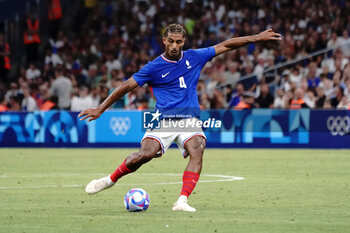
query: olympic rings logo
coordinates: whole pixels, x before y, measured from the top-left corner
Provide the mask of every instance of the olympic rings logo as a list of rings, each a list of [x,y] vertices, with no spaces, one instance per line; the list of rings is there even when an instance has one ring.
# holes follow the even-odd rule
[[[335,117],[333,116],[329,116],[327,120],[327,127],[330,132],[333,136],[337,136],[336,135],[342,136],[350,132],[350,117],[348,116],[343,116],[345,117],[339,116]]]
[[[129,117],[112,117],[110,120],[110,127],[115,135],[126,135],[131,126],[131,121]]]

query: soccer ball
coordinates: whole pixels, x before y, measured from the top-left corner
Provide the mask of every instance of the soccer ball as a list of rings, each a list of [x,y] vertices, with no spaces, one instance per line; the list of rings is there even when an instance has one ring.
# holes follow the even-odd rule
[[[136,188],[129,190],[125,196],[124,200],[124,204],[126,209],[131,212],[145,211],[148,209],[150,200],[149,197],[148,193],[144,190],[140,188]]]

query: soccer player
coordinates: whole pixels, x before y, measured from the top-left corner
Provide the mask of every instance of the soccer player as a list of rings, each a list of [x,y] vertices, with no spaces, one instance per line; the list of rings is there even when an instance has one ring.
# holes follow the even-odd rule
[[[154,117],[173,118],[195,119],[199,118],[200,110],[197,95],[196,88],[202,67],[210,60],[214,57],[221,54],[241,47],[250,43],[265,41],[274,41],[281,40],[281,35],[269,29],[258,34],[251,36],[232,38],[224,41],[212,47],[199,49],[191,49],[186,51],[182,51],[186,37],[186,33],[183,27],[178,24],[171,24],[164,29],[163,40],[165,47],[165,52],[150,62],[133,75],[111,94],[96,108],[92,108],[86,109],[79,114],[82,120],[88,119],[90,121],[97,119],[106,109],[130,91],[137,87],[142,86],[146,83],[152,86],[157,103],[156,105],[157,113]],[[179,197],[171,210],[189,211],[193,212],[197,210],[188,204],[187,200],[197,183],[201,172],[203,155],[206,144],[206,138],[201,128],[190,129],[170,130],[166,132],[162,129],[148,129],[141,141],[141,147],[138,152],[129,154],[112,175],[98,179],[93,180],[87,185],[85,191],[89,194],[94,194],[112,186],[123,176],[129,173],[134,172],[141,166],[154,158],[162,155],[169,147],[175,141],[185,157],[189,157],[188,164],[183,174],[183,186]]]

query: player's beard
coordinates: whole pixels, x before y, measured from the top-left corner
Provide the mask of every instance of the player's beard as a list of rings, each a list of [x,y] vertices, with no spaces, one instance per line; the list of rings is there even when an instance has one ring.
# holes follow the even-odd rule
[[[172,49],[174,50],[169,51],[168,55],[171,59],[172,60],[179,60],[180,58],[180,50]]]

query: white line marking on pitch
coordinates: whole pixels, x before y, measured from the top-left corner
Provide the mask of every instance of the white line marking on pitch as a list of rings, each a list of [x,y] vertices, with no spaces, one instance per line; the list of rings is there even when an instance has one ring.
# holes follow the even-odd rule
[[[209,180],[200,180],[197,182],[201,183],[222,182],[244,180],[245,178],[244,177],[240,177],[224,175],[220,175],[202,174],[201,177],[210,177],[219,178],[221,179]],[[32,186],[28,186],[6,187],[1,187],[0,185],[0,190],[15,189],[29,189],[52,188],[62,188],[60,187],[69,188],[83,187],[86,185],[79,185],[73,184],[71,185],[54,185]],[[35,174],[37,175],[23,176],[24,175],[18,176],[8,176],[6,175],[0,176],[0,178],[30,178],[51,177],[64,177],[81,176],[92,175],[90,174],[54,174],[56,175],[50,174],[46,175],[42,174]],[[182,184],[182,182],[162,182],[158,183],[149,183],[127,184],[118,184],[118,186],[125,186],[148,185],[163,185]],[[170,173],[137,173],[137,175],[152,175],[173,176],[182,176],[182,174]],[[105,175],[107,174],[100,174],[100,173],[96,175],[106,176]]]

